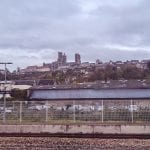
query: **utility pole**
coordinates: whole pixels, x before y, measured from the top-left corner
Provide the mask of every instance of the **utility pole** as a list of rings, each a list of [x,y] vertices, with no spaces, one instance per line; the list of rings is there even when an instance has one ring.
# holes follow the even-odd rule
[[[3,117],[3,123],[6,123],[6,94],[7,90],[6,92],[7,88],[6,90],[7,78],[7,72],[6,68],[7,70],[7,65],[12,64],[14,63],[8,62],[0,62],[0,64],[4,65],[5,67],[5,76],[4,89],[4,96],[3,94],[4,99],[4,103],[3,110],[4,108]]]

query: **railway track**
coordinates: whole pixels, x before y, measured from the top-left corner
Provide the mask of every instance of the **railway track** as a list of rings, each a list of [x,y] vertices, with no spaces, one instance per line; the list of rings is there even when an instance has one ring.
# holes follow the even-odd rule
[[[38,134],[36,133],[18,133],[20,134],[16,133],[0,133],[0,137],[50,137],[65,138],[92,138],[107,139],[150,139],[150,134],[66,134],[62,133],[64,134],[59,133],[55,134],[43,133]]]

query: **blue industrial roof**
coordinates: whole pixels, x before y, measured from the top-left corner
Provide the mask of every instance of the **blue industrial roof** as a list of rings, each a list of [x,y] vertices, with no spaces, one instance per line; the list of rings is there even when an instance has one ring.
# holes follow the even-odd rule
[[[56,89],[42,89],[44,90],[38,89],[32,89],[31,92],[30,97],[31,101],[33,99],[37,99],[54,100],[62,100],[60,99],[67,100],[71,100],[76,99],[74,100],[87,99],[87,100],[94,99],[132,99],[150,99],[150,89]]]

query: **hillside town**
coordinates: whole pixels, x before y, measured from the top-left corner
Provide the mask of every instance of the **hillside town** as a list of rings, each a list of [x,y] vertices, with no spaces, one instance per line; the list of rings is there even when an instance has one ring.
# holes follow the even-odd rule
[[[95,63],[87,62],[83,62],[79,53],[76,53],[74,57],[74,61],[72,62],[68,62],[67,60],[67,56],[66,54],[62,52],[58,52],[58,56],[57,60],[51,63],[45,63],[44,62],[42,66],[29,66],[24,69],[19,68],[10,75],[8,75],[8,79],[17,80],[48,80],[45,84],[50,84],[55,83],[55,85],[62,84],[72,84],[83,83],[99,81],[104,81],[106,82],[110,80],[146,80],[150,79],[150,60],[141,60],[143,61],[136,60],[124,61],[126,62],[120,61],[115,61],[103,62],[98,59],[97,59]]]
[[[82,62],[81,55],[78,53],[75,54],[73,62],[68,62],[67,59],[68,59],[66,54],[62,52],[58,52],[58,56],[57,60],[51,63],[45,63],[44,62],[42,66],[27,66],[27,67],[23,69],[19,68],[15,71],[11,72],[6,68],[7,70],[7,80],[15,81],[18,84],[22,84],[22,82],[26,82],[23,84],[29,84],[34,85],[32,84],[41,85],[73,85],[86,83],[87,84],[92,82],[93,83],[97,83],[101,82],[108,83],[108,82],[113,83],[114,86],[114,80],[117,85],[120,81],[124,82],[134,80],[134,82],[138,84],[138,80],[142,81],[142,85],[145,82],[149,82],[150,78],[150,60],[133,60],[122,62],[124,61],[115,61],[103,62],[98,59],[97,59],[95,63],[87,62]],[[6,71],[2,70],[0,72],[0,80],[2,81],[4,80],[5,72]],[[136,87],[136,84],[132,84],[132,86],[135,85]]]

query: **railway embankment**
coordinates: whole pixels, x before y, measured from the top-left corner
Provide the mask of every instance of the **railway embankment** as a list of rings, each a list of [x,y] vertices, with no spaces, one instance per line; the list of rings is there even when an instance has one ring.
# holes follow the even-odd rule
[[[68,124],[66,125],[0,125],[0,134],[79,134],[86,135],[86,134],[90,135],[103,134],[126,135],[146,135],[150,137],[150,125],[112,125],[114,124],[106,125],[103,124],[99,125],[89,125],[91,124],[85,125]]]

